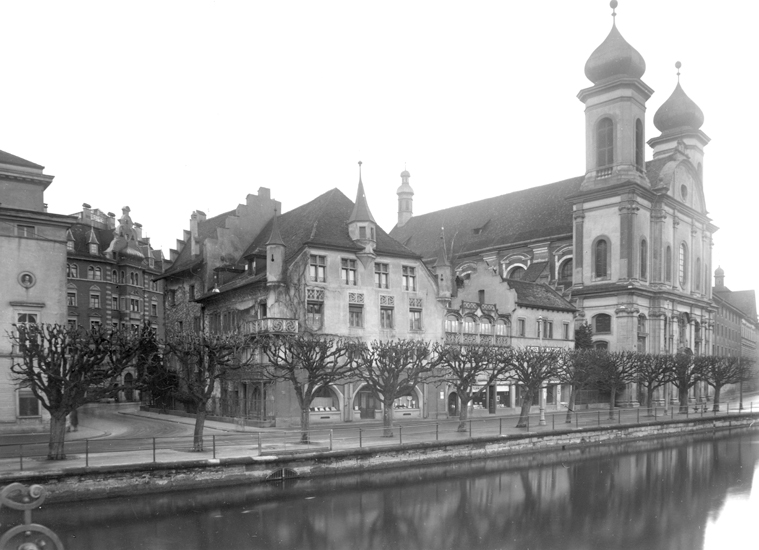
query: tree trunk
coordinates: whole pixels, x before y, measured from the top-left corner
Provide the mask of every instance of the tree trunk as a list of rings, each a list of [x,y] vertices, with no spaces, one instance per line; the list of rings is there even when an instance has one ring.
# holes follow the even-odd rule
[[[609,420],[614,420],[615,418],[614,410],[616,405],[616,389],[617,388],[613,387],[610,392],[609,407]]]
[[[469,404],[470,400],[462,398],[461,401],[461,409],[459,417],[460,421],[457,430],[459,432],[467,432],[467,424],[469,408]]]
[[[48,460],[62,460],[66,458],[64,447],[66,428],[66,413],[56,412],[51,414],[50,425],[50,433],[48,453]]]
[[[574,411],[575,406],[576,390],[573,383],[570,387],[570,396],[568,402],[566,419],[565,423],[572,424],[572,414]]]
[[[679,414],[686,414],[688,411],[688,390],[687,386],[678,387],[679,405]]]
[[[309,430],[310,430],[310,406],[301,406],[301,444],[309,444],[310,442]]]
[[[204,403],[198,407],[196,414],[196,418],[193,437],[193,451],[198,452],[203,452],[203,437],[204,425],[207,413],[206,410],[205,403]]]
[[[393,420],[394,416],[393,403],[391,402],[383,407],[383,437],[394,437],[393,428]]]
[[[520,414],[516,428],[529,427],[529,422],[528,418],[529,414],[532,404],[532,392],[530,391],[523,397],[522,402]]]
[[[714,386],[713,412],[719,412],[720,410],[720,402],[721,384]]]
[[[646,397],[648,409],[648,416],[653,416],[653,397],[655,389],[649,385],[646,390]]]

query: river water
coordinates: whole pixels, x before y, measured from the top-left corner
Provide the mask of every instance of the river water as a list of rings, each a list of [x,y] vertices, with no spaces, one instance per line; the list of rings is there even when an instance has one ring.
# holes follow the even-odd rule
[[[510,549],[720,549],[730,547],[758,548],[759,540],[759,430],[746,430],[564,451],[511,458],[503,458],[313,480],[288,481],[283,484],[247,486],[50,506],[34,512],[34,519],[58,532],[67,550],[86,549],[184,549],[444,549],[467,550]],[[8,527],[11,515],[3,511],[1,533]]]

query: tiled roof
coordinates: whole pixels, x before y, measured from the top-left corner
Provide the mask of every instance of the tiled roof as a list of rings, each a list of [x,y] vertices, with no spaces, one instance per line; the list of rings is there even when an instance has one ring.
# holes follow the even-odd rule
[[[533,282],[537,281],[540,276],[545,270],[549,262],[535,262],[530,264],[523,275],[521,280],[528,282]]]
[[[355,244],[348,234],[348,222],[355,204],[339,190],[334,188],[306,204],[279,216],[278,223],[281,237],[286,247],[286,256],[288,260],[300,251],[305,244],[325,247],[359,251],[363,248]],[[375,252],[379,255],[418,257],[416,254],[393,239],[381,228],[377,226]],[[243,257],[254,254],[263,254],[272,230],[273,220],[268,223],[243,254]]]
[[[0,151],[0,164],[4,164],[23,167],[39,169],[44,169],[44,167],[35,163],[29,161],[1,150]]]
[[[456,257],[478,250],[508,245],[514,243],[572,233],[572,206],[565,198],[578,192],[584,176],[519,191],[414,217],[401,227],[394,227],[390,235],[425,258],[435,257],[439,245],[441,226],[445,229],[447,249]]]
[[[732,291],[725,287],[722,287],[722,289],[714,288],[713,293],[726,301],[730,304],[735,307],[748,316],[751,320],[756,320],[757,314],[755,290],[736,291]]]
[[[572,205],[566,198],[579,193],[584,175],[561,181],[514,192],[413,217],[403,226],[393,228],[390,235],[411,249],[419,253],[426,259],[435,258],[438,250],[441,227],[445,229],[447,249],[455,256],[461,256],[479,250],[508,246],[515,243],[572,234]],[[646,167],[648,179],[655,187],[661,168],[672,159],[668,156],[647,162]]]
[[[516,291],[517,297],[517,305],[524,307],[563,311],[575,311],[576,309],[556,291],[544,284],[516,280],[506,279],[507,284]]]

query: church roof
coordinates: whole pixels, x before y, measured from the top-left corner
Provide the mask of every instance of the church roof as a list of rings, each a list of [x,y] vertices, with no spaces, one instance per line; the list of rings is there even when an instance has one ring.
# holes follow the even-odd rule
[[[688,97],[678,81],[675,89],[668,99],[662,104],[656,112],[653,120],[655,127],[662,133],[679,128],[689,128],[697,130],[703,125],[704,119],[703,113],[696,103]]]
[[[621,77],[640,78],[645,72],[646,66],[642,55],[622,37],[615,24],[613,24],[611,31],[603,43],[596,48],[587,61],[585,67],[585,76],[595,84],[603,81]]]
[[[584,176],[514,192],[413,217],[401,227],[396,226],[389,235],[426,258],[435,258],[440,245],[440,228],[445,227],[446,248],[453,257],[465,255],[474,251],[506,246],[514,243],[544,238],[550,238],[562,234],[572,235],[572,207],[566,198],[579,192]]]
[[[757,317],[756,297],[754,290],[732,291],[725,287],[713,289],[713,293],[726,301],[731,305],[737,308],[753,321],[756,321]]]
[[[35,163],[29,161],[15,155],[8,153],[4,151],[0,150],[0,164],[3,164],[28,168],[44,169],[44,167]]]

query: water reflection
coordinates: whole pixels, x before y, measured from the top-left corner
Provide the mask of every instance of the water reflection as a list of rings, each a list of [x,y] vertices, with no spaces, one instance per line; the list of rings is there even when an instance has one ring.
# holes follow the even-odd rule
[[[759,462],[759,432],[753,431],[623,445],[617,448],[590,448],[524,457],[388,471],[379,474],[297,482],[288,486],[244,487],[49,507],[35,515],[35,519],[57,530],[69,550],[80,548],[141,549],[298,548],[321,549],[508,549],[663,548],[704,549],[707,524],[720,543],[718,524],[730,521],[727,500],[732,494],[754,504],[753,515],[757,518],[757,494],[750,498],[753,473]]]

